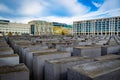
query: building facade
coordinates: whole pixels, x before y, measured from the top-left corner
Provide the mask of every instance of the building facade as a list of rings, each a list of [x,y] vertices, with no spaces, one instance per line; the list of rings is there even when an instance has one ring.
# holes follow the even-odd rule
[[[12,32],[12,34],[19,34],[17,35],[25,34],[29,34],[30,32],[30,25],[29,24],[17,23],[9,23],[9,32]]]
[[[90,34],[97,35],[108,35],[106,34],[110,35],[115,34],[116,35],[120,35],[120,17],[109,17],[111,18],[107,18],[95,19],[91,20],[77,21],[73,22],[73,34],[76,35],[92,35]]]
[[[30,28],[29,24],[16,23],[12,23],[8,20],[0,20],[0,33],[4,34],[5,35],[9,34],[7,33],[12,33],[13,35],[18,34],[19,35],[28,33],[27,34],[31,33],[30,32],[30,30],[29,26]]]
[[[53,34],[53,30],[52,23],[44,21],[34,20],[32,22],[31,20],[28,24],[30,25],[30,34],[37,35],[49,35]]]
[[[27,23],[30,25],[30,33],[34,35],[52,35],[61,34],[61,29],[65,28],[69,29],[72,29],[72,26],[68,25],[64,23],[55,22],[51,22],[36,20],[34,20]],[[68,31],[66,29],[64,30]]]
[[[8,25],[10,21],[8,20],[0,20],[0,33],[2,36],[5,32],[6,35],[9,31],[9,26]]]
[[[65,23],[53,22],[52,23],[52,24],[54,28],[54,34],[59,33],[57,34],[67,35],[72,34],[72,25],[69,25]]]

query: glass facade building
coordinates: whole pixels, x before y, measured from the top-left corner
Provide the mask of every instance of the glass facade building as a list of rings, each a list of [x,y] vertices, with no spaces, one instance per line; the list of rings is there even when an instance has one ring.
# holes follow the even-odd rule
[[[120,17],[109,17],[111,18],[107,18],[95,19],[91,20],[77,21],[73,22],[73,34],[78,35],[88,35],[92,34],[97,35],[105,35],[109,34],[110,35],[115,34],[116,35],[120,35]]]

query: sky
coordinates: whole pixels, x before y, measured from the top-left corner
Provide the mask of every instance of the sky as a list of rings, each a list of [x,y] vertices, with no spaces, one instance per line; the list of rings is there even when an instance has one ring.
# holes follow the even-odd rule
[[[11,21],[9,22],[26,23],[27,23],[32,20],[42,20],[52,22],[59,22],[64,23],[71,24],[74,22],[72,21],[86,20],[99,18],[112,17],[116,16],[120,16],[120,0],[0,0],[0,19],[6,19]]]

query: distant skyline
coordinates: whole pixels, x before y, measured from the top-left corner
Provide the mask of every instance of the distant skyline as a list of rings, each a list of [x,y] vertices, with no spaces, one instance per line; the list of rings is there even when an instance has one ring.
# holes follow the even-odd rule
[[[0,19],[6,19],[11,21],[12,22],[22,23],[26,23],[32,20],[43,20],[51,22],[60,22],[70,24],[72,24],[73,21],[83,20],[90,19],[100,18],[109,17],[120,16],[120,0],[0,0]]]

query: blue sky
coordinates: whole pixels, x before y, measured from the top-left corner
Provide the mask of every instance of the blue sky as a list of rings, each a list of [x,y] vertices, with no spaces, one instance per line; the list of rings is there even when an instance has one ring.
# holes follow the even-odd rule
[[[92,19],[106,17],[120,16],[120,0],[0,0],[0,19],[9,19],[11,22],[26,23],[29,21],[34,20],[40,20],[53,21],[65,23],[72,24],[73,21],[84,20],[88,19]]]

